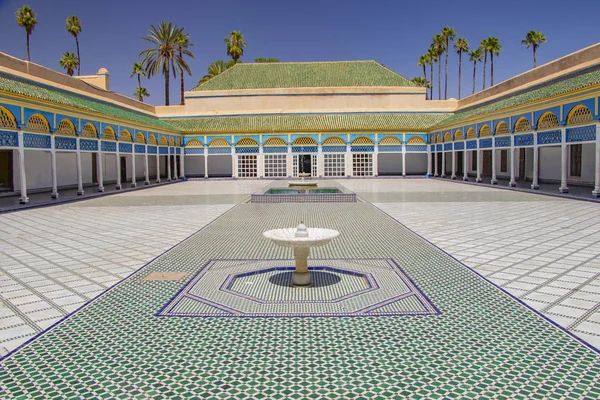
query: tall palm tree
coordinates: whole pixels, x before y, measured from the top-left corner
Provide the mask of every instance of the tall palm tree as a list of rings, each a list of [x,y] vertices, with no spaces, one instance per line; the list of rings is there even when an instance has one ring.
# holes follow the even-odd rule
[[[134,93],[134,95],[139,101],[144,102],[144,97],[150,97],[150,94],[148,93],[146,88],[142,87],[137,87]]]
[[[462,52],[469,54],[469,45],[468,41],[464,38],[460,38],[455,41],[454,45],[454,49],[457,53],[459,57],[459,61],[458,82],[458,98],[460,101],[461,95],[461,85],[462,63]]]
[[[243,54],[243,48],[247,46],[244,37],[242,33],[238,31],[232,31],[228,37],[224,38],[225,43],[226,45],[227,53],[232,59],[236,63]]]
[[[537,49],[541,44],[546,42],[546,37],[541,31],[537,31],[531,30],[526,34],[525,38],[521,42],[521,44],[525,44],[528,49],[531,47],[533,48],[533,67],[536,68],[537,64],[536,53]]]
[[[486,86],[486,79],[487,59],[487,53],[488,53],[487,49],[488,45],[488,40],[490,39],[483,39],[480,43],[480,48],[482,51],[484,59],[483,76],[483,90],[485,90]]]
[[[426,87],[427,83],[427,81],[424,77],[420,76],[410,79],[412,80],[410,81],[420,87]]]
[[[433,37],[432,47],[435,51],[438,64],[438,99],[441,100],[441,63],[440,59],[442,55],[446,50],[445,45],[445,39],[442,34],[438,34]]]
[[[472,94],[474,94],[476,85],[476,68],[477,62],[481,62],[481,61],[483,57],[483,53],[481,47],[476,49],[469,52],[469,60],[474,62],[473,63],[474,68],[473,71],[473,85]]]
[[[454,41],[455,36],[456,38],[456,33],[454,29],[446,25],[442,30],[441,34],[445,40],[445,55],[446,53],[445,60],[445,99],[447,99],[448,83],[448,59],[450,50],[449,43],[450,41]]]
[[[422,67],[423,69],[423,76],[425,80],[427,80],[426,65],[427,67],[429,57],[428,53],[421,55],[419,58],[417,65]],[[426,94],[426,99],[428,96],[426,92]]]
[[[494,55],[499,55],[499,53],[502,49],[502,47],[500,43],[499,42],[498,38],[493,37],[489,37],[487,40],[487,51],[488,51],[490,55],[491,73],[491,82],[490,86],[494,86]]]
[[[191,75],[191,71],[189,67],[185,62],[183,56],[183,50],[188,48],[194,44],[189,42],[189,34],[183,33],[183,28],[176,41],[177,43],[177,48],[179,55],[179,60],[178,64],[179,68],[181,83],[180,89],[181,93],[181,98],[180,105],[185,105],[184,90],[185,92],[184,79],[184,72],[188,72],[189,75]],[[193,53],[189,52],[189,57],[194,58]]]
[[[429,97],[431,101],[433,98],[433,81],[434,83],[433,74],[433,68],[434,64],[438,59],[437,51],[436,51],[433,47],[433,46],[428,49],[427,55],[428,53],[428,62],[430,66],[430,80],[431,84],[430,89],[430,95]]]
[[[62,67],[66,70],[69,76],[73,76],[76,67],[78,66],[79,62],[78,57],[73,53],[69,52],[65,52],[61,58],[59,62]]]
[[[202,77],[200,81],[199,80],[199,84],[202,84],[213,78],[221,73],[227,69],[223,60],[218,60],[218,61],[211,63],[208,67],[208,73]]]
[[[132,71],[130,75],[130,77],[137,76],[137,80],[138,84],[137,89],[141,88],[141,76],[146,76],[146,73],[145,73],[143,64],[138,62],[134,62],[132,67]],[[139,98],[138,96],[138,100],[143,101]]]
[[[143,63],[146,74],[150,77],[155,75],[160,72],[165,78],[165,105],[169,106],[170,73],[175,77],[181,65],[185,71],[189,71],[189,67],[179,54],[191,56],[190,51],[182,47],[180,52],[177,43],[177,39],[183,30],[172,23],[162,21],[157,28],[153,24],[148,32],[148,36],[141,38],[153,44],[154,46],[143,50],[138,54],[143,57]]]
[[[81,27],[81,22],[77,16],[73,15],[68,17],[66,21],[66,28],[69,33],[74,36],[76,41],[77,57],[79,61],[78,68],[78,75],[80,75],[80,52],[78,40],[78,36],[81,32],[82,28]]]
[[[25,5],[16,11],[16,21],[19,26],[23,27],[26,31],[26,42],[27,60],[30,61],[30,37],[37,23],[36,14],[31,7]]]

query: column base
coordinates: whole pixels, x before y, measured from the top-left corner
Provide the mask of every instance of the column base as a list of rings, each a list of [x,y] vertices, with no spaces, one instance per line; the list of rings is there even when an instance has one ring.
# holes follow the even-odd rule
[[[596,197],[600,197],[600,188],[595,188],[592,192],[592,196]]]
[[[493,185],[497,185],[498,183],[499,182],[495,179],[492,179],[490,183]]]
[[[451,178],[452,180],[456,180],[457,176],[456,178],[456,175],[452,175]]]
[[[84,190],[78,190],[77,193],[78,197],[79,196],[85,195],[83,194],[85,193]]]
[[[150,181],[148,180],[144,182],[144,185],[148,186],[149,184],[150,186]]]
[[[535,184],[532,184],[531,187],[531,189],[535,190],[539,190],[539,185]]]
[[[205,175],[204,178],[207,179],[209,178],[208,175]]]
[[[137,187],[137,183],[136,182],[132,182],[134,183],[131,183],[131,187],[133,188]]]
[[[569,193],[569,191],[568,187],[560,187],[559,190],[560,193]]]
[[[509,187],[515,187],[517,186],[516,182],[509,182]]]
[[[296,286],[307,287],[312,285],[311,275],[310,272],[298,273],[300,272],[293,272],[292,275],[292,286]]]
[[[479,183],[483,182],[482,181],[482,179],[480,178],[476,178],[476,182]]]
[[[469,181],[469,178],[465,176],[465,177],[462,178],[462,180],[466,182]]]
[[[402,173],[402,176],[405,177],[406,177],[406,173]]]
[[[120,185],[116,185],[115,190],[121,190],[122,188],[122,186]]]
[[[168,177],[167,182],[170,182],[171,180],[171,178],[169,178]]]
[[[59,198],[59,194],[58,192],[55,192],[51,193],[51,198],[53,199],[57,199]]]
[[[98,192],[104,192],[105,188],[103,186],[99,186],[97,189]]]
[[[439,177],[444,178],[447,176],[444,174],[443,174]]]
[[[437,177],[438,177],[438,174],[436,173],[432,176]]]
[[[27,204],[29,202],[29,198],[27,197],[20,197],[19,199],[19,203],[22,204]]]

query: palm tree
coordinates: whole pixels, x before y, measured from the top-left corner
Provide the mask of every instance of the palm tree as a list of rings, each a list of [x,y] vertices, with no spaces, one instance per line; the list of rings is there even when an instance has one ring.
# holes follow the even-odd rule
[[[76,41],[77,57],[79,61],[78,68],[78,75],[80,75],[80,52],[78,40],[78,36],[81,32],[82,28],[81,27],[81,22],[77,16],[73,15],[68,17],[66,21],[66,28],[69,33],[74,36]]]
[[[65,52],[61,58],[59,62],[61,66],[65,69],[66,69],[67,73],[69,76],[73,76],[75,68],[78,66],[79,62],[78,57],[76,57],[74,53],[66,52]]]
[[[185,55],[192,56],[188,49],[183,48],[179,49],[177,43],[177,39],[183,30],[172,23],[163,21],[159,24],[158,28],[152,25],[148,32],[148,35],[142,38],[155,46],[143,50],[138,54],[143,57],[143,63],[146,74],[150,77],[155,75],[160,72],[165,76],[165,105],[170,105],[169,98],[169,84],[170,72],[175,78],[179,67],[183,66],[185,71],[189,71],[189,67],[182,58],[181,55]]]
[[[481,61],[483,57],[483,53],[481,48],[478,48],[474,50],[469,52],[469,61],[473,61],[474,68],[473,73],[473,86],[472,93],[473,95],[475,91],[476,81],[476,66],[477,62],[481,62]]]
[[[486,76],[487,58],[487,54],[488,40],[490,39],[485,39],[480,42],[480,49],[482,50],[484,58],[483,77],[483,90],[485,90],[486,86]]]
[[[458,82],[458,98],[460,101],[461,95],[461,85],[462,63],[462,52],[469,53],[469,45],[468,41],[464,38],[460,38],[455,41],[454,45],[454,49],[457,53],[459,57],[459,61]]]
[[[537,64],[536,55],[536,50],[541,44],[546,42],[546,36],[540,31],[536,31],[532,30],[527,33],[525,38],[521,42],[521,44],[525,44],[528,49],[531,47],[533,48],[533,66],[535,69]]]
[[[428,57],[428,62],[430,66],[430,83],[431,81],[430,90],[430,95],[429,97],[431,101],[433,98],[433,66],[435,62],[437,62],[438,58],[437,51],[432,47],[429,48],[427,53]]]
[[[423,76],[425,80],[427,80],[426,65],[427,67],[429,57],[428,53],[421,55],[419,58],[417,65],[422,67],[423,69]],[[428,95],[426,92],[426,98],[427,100]]]
[[[202,84],[213,78],[221,73],[227,69],[223,60],[218,60],[218,61],[211,63],[208,67],[208,73],[202,77],[200,81],[199,80],[199,84]]]
[[[146,76],[144,69],[144,67],[142,63],[134,62],[132,67],[132,71],[130,75],[130,77],[136,76],[137,75],[138,86],[137,87],[138,89],[141,88],[141,76]],[[141,102],[141,100],[138,96],[138,100],[140,100]]]
[[[449,48],[450,50],[449,43],[451,41],[453,41],[456,36],[456,33],[454,29],[446,25],[442,30],[441,34],[445,41],[445,55],[446,53],[445,62],[445,99],[447,99],[448,83],[448,66]]]
[[[150,96],[146,88],[142,87],[137,87],[134,93],[134,95],[139,101],[144,102],[144,97],[148,97]]]
[[[445,52],[446,48],[445,47],[445,39],[442,34],[438,34],[433,37],[432,49],[434,49],[436,56],[436,60],[438,63],[438,99],[441,100],[441,64],[440,59],[441,55]]]
[[[243,54],[243,48],[247,46],[244,40],[244,37],[242,33],[238,31],[232,31],[229,37],[224,38],[227,50],[227,55],[231,56],[234,62],[237,62]]]
[[[490,87],[494,85],[494,55],[499,55],[499,53],[502,49],[502,47],[500,43],[499,42],[498,38],[493,37],[489,37],[487,40],[487,50],[490,54],[491,72],[491,83]]]
[[[254,62],[257,63],[274,63],[279,62],[281,61],[277,58],[268,58],[258,57],[260,58],[255,58]]]
[[[19,26],[25,28],[26,32],[26,40],[27,60],[30,61],[30,37],[37,23],[36,17],[35,13],[30,6],[25,5],[16,11],[16,21]]]
[[[183,50],[188,48],[194,44],[189,42],[189,34],[183,33],[183,28],[176,41],[177,43],[177,49],[179,53],[179,59],[178,63],[180,75],[181,83],[180,89],[181,91],[181,100],[180,105],[185,105],[184,90],[185,92],[184,79],[184,72],[188,72],[189,75],[191,75],[191,71],[189,67],[185,62],[183,58]],[[194,58],[193,53],[189,52],[189,57]]]
[[[419,76],[411,79],[411,82],[415,84],[420,87],[425,87],[427,82],[425,78],[421,76]]]

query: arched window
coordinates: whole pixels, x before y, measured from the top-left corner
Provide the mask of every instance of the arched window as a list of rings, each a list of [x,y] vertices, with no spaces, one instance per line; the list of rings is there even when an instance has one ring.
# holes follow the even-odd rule
[[[191,147],[198,148],[203,147],[203,145],[201,141],[197,139],[191,139],[186,143],[186,147]]]
[[[153,134],[152,133],[149,137],[148,142],[148,144],[153,145],[157,145],[157,140],[155,135]]]
[[[168,139],[164,136],[162,136],[159,141],[159,144],[162,146],[167,146],[168,144]]]
[[[225,139],[221,138],[215,138],[209,143],[209,147],[230,147],[230,143]]]
[[[470,127],[467,131],[466,139],[472,139],[476,138],[476,134],[474,128]]]
[[[76,135],[74,123],[68,119],[64,119],[62,120],[61,120],[56,131],[57,136],[58,135],[69,136],[74,136]]]
[[[588,123],[593,122],[593,117],[591,112],[588,107],[583,105],[579,105],[571,110],[567,118],[567,125],[575,125],[584,124]]]
[[[7,109],[3,107],[0,107],[0,127],[3,128],[9,128],[16,129],[16,120],[12,113]]]
[[[170,146],[174,146],[175,144],[174,138],[171,137],[170,140]]]
[[[446,132],[444,135],[444,142],[450,142],[452,141],[452,137],[450,132]]]
[[[438,143],[442,142],[442,138],[441,134],[438,134],[436,137],[435,142]]]
[[[315,139],[308,137],[299,137],[293,141],[293,145],[296,146],[316,146],[317,144],[315,140]]]
[[[324,140],[323,142],[323,146],[345,146],[346,144],[346,142],[342,138],[335,136],[331,137],[329,137]]]
[[[412,136],[414,137],[410,137],[407,142],[407,145],[425,145],[426,143],[425,139],[419,136]]]
[[[176,142],[176,146],[179,147],[181,146],[181,138],[178,138]]]
[[[509,134],[509,131],[508,126],[504,121],[500,121],[496,126],[496,135],[505,135]]]
[[[236,144],[237,147],[258,147],[258,144],[254,139],[250,138],[243,138],[239,140],[238,141]]]
[[[119,138],[119,141],[128,142],[133,142],[132,136],[128,130],[123,130]]]
[[[287,146],[287,144],[285,140],[281,138],[277,137],[271,137],[273,138],[269,138],[264,142],[264,146],[267,147],[274,147]]]
[[[145,142],[145,138],[143,133],[142,132],[138,132],[136,135],[136,139],[135,142],[137,143],[144,144]]]
[[[362,136],[356,138],[352,141],[351,145],[355,146],[358,145],[362,146],[365,145],[373,145],[373,141],[370,138]]]
[[[96,129],[94,125],[90,123],[88,123],[83,127],[81,136],[83,137],[92,138],[97,138],[97,133]]]
[[[521,117],[516,121],[514,129],[515,133],[522,133],[532,131],[530,123],[528,119],[524,117]]]
[[[49,133],[50,129],[49,124],[45,117],[39,114],[34,114],[28,119],[25,130],[32,132]]]
[[[107,140],[116,140],[116,137],[114,129],[111,127],[109,126],[105,128],[103,132],[103,138]]]
[[[537,128],[539,130],[550,129],[555,128],[559,126],[559,122],[557,117],[554,113],[550,112],[546,112],[541,116],[540,117],[538,121]]]
[[[488,125],[484,125],[480,128],[479,135],[480,133],[480,137],[486,137],[491,135],[491,131],[489,126]]]
[[[464,136],[461,130],[457,130],[454,135],[455,139],[455,141],[460,140],[464,140]]]

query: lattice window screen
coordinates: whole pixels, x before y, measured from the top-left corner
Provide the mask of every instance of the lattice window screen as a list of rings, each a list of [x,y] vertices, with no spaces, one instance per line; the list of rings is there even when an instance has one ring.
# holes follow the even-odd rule
[[[444,136],[444,141],[446,142],[450,142],[452,141],[452,137],[450,133],[451,132],[446,132]]]
[[[49,133],[49,127],[48,123],[45,118],[37,114],[33,114],[28,120],[26,126],[26,131],[45,133]]]
[[[401,144],[400,140],[396,137],[390,136],[386,136],[380,140],[380,145],[401,145]]]
[[[553,113],[544,113],[540,118],[538,124],[538,130],[548,129],[551,128],[555,128],[559,126],[559,122],[557,116]]]
[[[426,142],[423,138],[418,136],[414,136],[414,137],[409,138],[407,142],[408,145],[425,145],[426,143]]]
[[[483,125],[480,130],[480,137],[484,137],[489,136],[491,135],[491,131],[488,125]]]
[[[192,139],[187,142],[186,147],[193,147],[197,148],[199,147],[203,147],[202,143],[200,140],[196,139]]]
[[[464,140],[464,136],[462,132],[462,131],[459,130],[455,132],[455,140]]]
[[[347,144],[346,143],[342,138],[338,137],[327,137],[323,142],[323,146],[344,146]]]
[[[496,129],[496,135],[505,135],[509,134],[509,131],[508,126],[505,122],[501,122],[497,124]]]
[[[593,121],[592,113],[587,107],[583,106],[578,106],[572,110],[566,122],[570,125],[585,124]]]
[[[229,142],[225,139],[219,138],[215,138],[217,139],[213,139],[209,144],[209,147],[230,147],[230,146]]]
[[[14,118],[9,111],[2,107],[0,107],[0,127],[7,128],[16,128],[16,122]]]
[[[76,135],[74,127],[71,121],[65,119],[60,122],[56,132],[56,134],[60,135],[69,136],[74,136]]]
[[[107,140],[116,140],[116,136],[114,130],[110,127],[106,127],[103,132],[103,138]]]
[[[236,144],[236,146],[241,147],[256,147],[259,145],[258,144],[254,139],[248,138],[242,138],[244,139],[240,139]]]
[[[148,144],[153,145],[157,145],[157,141],[155,136],[154,135],[150,135],[149,139],[148,140]]]
[[[145,142],[145,138],[143,133],[142,132],[138,132],[136,136],[136,143],[144,144]]]
[[[129,131],[126,130],[121,133],[119,140],[125,142],[133,142],[132,136],[131,135]]]
[[[352,141],[352,145],[373,145],[373,141],[370,138],[366,137],[357,137]]]
[[[516,122],[515,127],[515,133],[520,133],[527,132],[532,130],[531,127],[529,120],[526,118],[521,118]]]
[[[471,139],[476,138],[476,134],[474,129],[473,128],[469,128],[467,131],[467,139]]]
[[[167,146],[168,144],[168,139],[164,136],[160,138],[159,143],[159,144],[163,146]]]
[[[287,144],[285,140],[280,138],[269,138],[264,142],[264,146],[274,147],[287,146]]]
[[[82,137],[92,138],[96,138],[97,136],[96,132],[96,128],[91,124],[86,124],[82,130]]]
[[[307,137],[301,137],[294,140],[293,145],[296,146],[313,146],[317,144],[315,140],[313,138]]]

